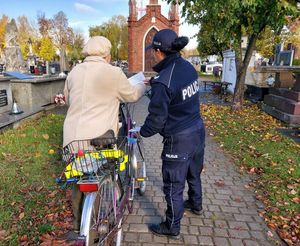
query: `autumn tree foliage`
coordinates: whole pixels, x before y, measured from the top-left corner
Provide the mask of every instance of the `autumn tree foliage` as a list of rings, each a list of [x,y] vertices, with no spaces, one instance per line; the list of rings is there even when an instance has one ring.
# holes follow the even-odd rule
[[[123,16],[119,15],[120,16],[114,16],[108,21],[99,26],[90,27],[89,29],[89,33],[90,37],[98,35],[104,36],[108,38],[111,42],[112,43],[112,47],[111,52],[113,61],[114,60],[126,60],[128,57],[128,33],[127,18]]]
[[[299,62],[298,66],[299,64],[300,66],[300,18],[295,19],[297,20],[289,20],[288,26],[290,33],[289,37],[287,38],[288,42],[291,42],[296,48],[295,60],[296,58]]]
[[[67,48],[69,61],[73,64],[77,62],[78,60],[82,60],[83,58],[82,54],[82,50],[84,46],[84,42],[85,42],[83,34],[79,31],[73,31],[71,37],[71,42],[69,43]]]
[[[17,20],[18,20],[18,40],[20,48],[24,58],[26,59],[29,52],[29,46],[30,40],[37,38],[35,29],[34,28],[29,22],[26,16],[19,16]]]
[[[269,58],[273,57],[274,55],[275,46],[283,41],[282,35],[278,34],[280,33],[275,33],[270,26],[269,26],[265,28],[265,30],[261,33],[260,33],[256,42],[256,51],[264,57]]]
[[[0,19],[0,56],[1,58],[1,53],[2,53],[5,46],[5,34],[6,26],[8,22],[8,16],[4,15],[2,15],[2,17]]]
[[[45,60],[46,61],[51,61],[54,57],[56,53],[55,50],[55,48],[50,38],[46,36],[44,37],[42,37],[40,43],[39,56]]]
[[[73,34],[72,29],[69,25],[68,20],[65,13],[63,11],[59,11],[58,13],[54,15],[53,19],[51,20],[52,24],[51,34],[52,38],[53,41],[57,48],[58,48],[60,56],[60,66],[62,71],[68,70],[67,53],[66,55],[67,45],[71,42],[71,38]]]
[[[205,57],[211,55],[219,55],[223,60],[223,51],[230,48],[230,41],[222,34],[226,31],[224,29],[220,28],[214,26],[214,23],[208,22],[202,24],[202,27],[197,35],[198,47],[199,54],[201,57]],[[213,28],[214,32],[211,31]]]
[[[66,52],[68,44],[70,44],[72,40],[73,32],[71,27],[69,27],[68,19],[63,11],[59,11],[58,13],[53,16],[53,18],[46,18],[45,13],[40,13],[38,16],[39,31],[43,38],[40,42],[40,50],[43,50],[43,56],[53,57],[53,49],[51,46],[49,41],[52,42],[59,52],[60,60],[60,66],[62,71],[68,70],[68,61]],[[45,45],[45,47],[41,46]]]
[[[50,36],[50,32],[52,28],[53,23],[52,23],[51,19],[46,18],[46,17],[45,13],[41,12],[39,12],[37,17],[38,23],[38,28],[40,33],[42,37]]]
[[[199,25],[200,29],[199,33],[206,31],[209,38],[206,42],[213,41],[213,37],[219,42],[229,42],[231,46],[234,50],[236,55],[237,78],[233,100],[233,109],[238,109],[242,107],[244,99],[244,92],[246,72],[257,40],[259,36],[267,27],[271,27],[275,32],[279,32],[287,22],[287,17],[293,19],[300,15],[296,0],[271,0],[267,1],[263,0],[229,0],[225,1],[221,0],[165,0],[174,3],[178,2],[182,4],[183,8],[183,15],[189,24]],[[243,56],[241,44],[243,35],[248,36],[248,44],[244,55]],[[218,36],[214,35],[215,32]]]

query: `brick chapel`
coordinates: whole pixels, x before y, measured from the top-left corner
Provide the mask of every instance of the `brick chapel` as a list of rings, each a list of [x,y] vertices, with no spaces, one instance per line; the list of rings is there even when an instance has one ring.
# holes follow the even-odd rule
[[[151,50],[145,52],[145,48],[150,44],[154,36],[159,30],[167,28],[171,29],[178,33],[179,29],[179,17],[178,4],[171,4],[168,18],[161,14],[161,6],[158,2],[158,0],[150,0],[148,5],[146,7],[146,13],[140,18],[138,18],[138,13],[139,9],[137,6],[136,0],[129,0],[129,6],[128,29],[128,71],[131,72],[147,71],[152,71],[152,67],[156,64],[151,56]]]

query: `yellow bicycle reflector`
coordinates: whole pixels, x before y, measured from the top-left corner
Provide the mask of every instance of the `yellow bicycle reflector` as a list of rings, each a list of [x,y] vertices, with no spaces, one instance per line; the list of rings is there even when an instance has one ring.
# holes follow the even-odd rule
[[[124,158],[123,162],[120,163],[120,171],[124,171],[126,167],[126,163],[128,162],[128,155],[125,155]]]
[[[72,168],[72,163],[69,163],[66,167],[64,172],[66,179],[68,179],[72,177],[76,177],[84,175],[83,174],[83,173]]]

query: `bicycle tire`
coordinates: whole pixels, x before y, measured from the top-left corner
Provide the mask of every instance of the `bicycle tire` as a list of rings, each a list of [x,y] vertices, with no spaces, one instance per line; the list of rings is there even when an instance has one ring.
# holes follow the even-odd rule
[[[81,220],[80,236],[85,237],[85,246],[95,245],[99,245],[104,246],[110,244],[106,243],[109,234],[116,224],[113,202],[113,189],[115,188],[115,184],[112,180],[110,175],[106,175],[101,181],[100,184],[100,188],[98,192],[93,192],[85,194]],[[117,201],[121,195],[121,189],[119,184],[117,181],[116,185],[117,197]]]
[[[131,159],[132,163],[132,166],[134,170],[134,174],[137,185],[137,191],[140,196],[143,196],[146,190],[146,165],[144,155],[144,149],[142,139],[140,139],[137,142],[136,146],[134,146],[132,155]],[[141,181],[139,181],[139,179],[144,179]]]

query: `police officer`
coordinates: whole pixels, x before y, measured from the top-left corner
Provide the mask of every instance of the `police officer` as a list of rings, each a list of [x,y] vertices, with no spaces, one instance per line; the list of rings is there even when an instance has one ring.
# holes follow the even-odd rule
[[[169,29],[164,29],[156,33],[154,37],[151,45],[146,48],[151,50],[157,64],[152,68],[158,74],[150,80],[151,88],[151,99],[148,109],[149,113],[144,124],[140,130],[140,135],[144,137],[149,137],[158,133],[163,136],[163,150],[161,155],[162,161],[163,189],[167,203],[166,220],[158,224],[153,224],[149,225],[150,231],[160,236],[166,236],[176,239],[180,239],[180,222],[183,216],[184,208],[198,215],[202,213],[202,192],[200,176],[203,166],[205,135],[204,125],[200,115],[199,89],[197,72],[189,62],[182,58],[179,52],[187,45],[189,41],[187,37],[178,37],[174,31]],[[188,184],[188,198],[184,203],[183,194],[186,179]]]

